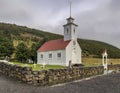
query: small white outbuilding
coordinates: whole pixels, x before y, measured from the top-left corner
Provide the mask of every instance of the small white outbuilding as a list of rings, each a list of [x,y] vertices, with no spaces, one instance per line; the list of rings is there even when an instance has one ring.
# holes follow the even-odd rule
[[[64,38],[55,40],[52,40],[47,42],[40,47],[37,52],[37,63],[40,64],[58,65],[67,66],[70,64],[81,64],[81,51],[82,51],[77,41],[77,26],[74,22],[74,19],[71,17],[70,16],[67,20],[67,24],[66,24],[62,27],[64,27]]]

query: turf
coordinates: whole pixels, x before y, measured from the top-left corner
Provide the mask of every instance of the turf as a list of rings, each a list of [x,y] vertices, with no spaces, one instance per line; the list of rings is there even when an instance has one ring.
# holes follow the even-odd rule
[[[35,64],[37,65],[31,64],[27,64],[19,62],[12,62],[12,63],[17,65],[24,66],[32,67],[33,70],[42,70],[53,69],[66,68],[66,66],[54,65],[46,65],[44,69],[43,66],[40,64]],[[101,66],[102,64],[102,58],[82,58],[82,64],[87,67],[96,66]],[[115,64],[120,64],[120,59],[108,59],[108,64],[112,64],[110,63]]]
[[[16,65],[25,66],[32,67],[33,70],[42,70],[53,69],[66,68],[65,66],[53,65],[45,65],[45,68],[42,68],[44,67],[40,64],[27,64],[19,62],[11,62]]]

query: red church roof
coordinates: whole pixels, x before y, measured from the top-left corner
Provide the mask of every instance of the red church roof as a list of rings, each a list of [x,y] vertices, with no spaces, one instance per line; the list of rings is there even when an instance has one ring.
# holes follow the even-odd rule
[[[45,43],[38,49],[38,53],[39,52],[51,51],[56,50],[65,49],[69,43],[70,41],[71,40],[67,41],[64,41],[64,39],[58,39],[56,40],[52,40]]]

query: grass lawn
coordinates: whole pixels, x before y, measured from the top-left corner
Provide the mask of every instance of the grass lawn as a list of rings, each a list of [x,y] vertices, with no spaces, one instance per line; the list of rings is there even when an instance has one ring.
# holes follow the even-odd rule
[[[102,65],[102,58],[82,58],[82,63],[86,66],[98,66]],[[112,63],[113,64],[120,64],[120,59],[108,59],[108,64]]]
[[[65,66],[53,65],[46,65],[44,69],[43,69],[41,64],[35,64],[37,65],[31,64],[27,64],[19,62],[11,62],[16,65],[25,66],[32,67],[33,70],[42,70],[53,69],[66,68]]]
[[[44,69],[42,67],[42,65],[38,64],[36,64],[36,66],[33,64],[27,64],[19,62],[12,62],[12,63],[17,65],[24,66],[32,67],[33,70],[41,70],[53,69],[66,68],[65,66],[53,65],[46,65]],[[101,66],[102,64],[102,58],[82,58],[82,64],[87,67],[92,66]],[[108,59],[108,64],[112,63],[113,64],[120,64],[120,59]]]

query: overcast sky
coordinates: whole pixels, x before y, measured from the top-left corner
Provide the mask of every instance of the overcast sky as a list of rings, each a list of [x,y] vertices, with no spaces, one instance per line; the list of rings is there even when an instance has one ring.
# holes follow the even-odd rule
[[[33,28],[35,28],[50,32],[55,33],[63,34],[63,25],[66,24],[66,17],[67,19],[70,15],[69,10],[70,10],[69,5],[69,0],[0,0],[0,22],[4,22],[9,23],[26,26]],[[75,23],[79,25],[78,28],[78,37],[80,38],[96,40],[103,41],[118,47],[119,49],[120,47],[120,0],[72,0],[72,17],[75,18]]]

